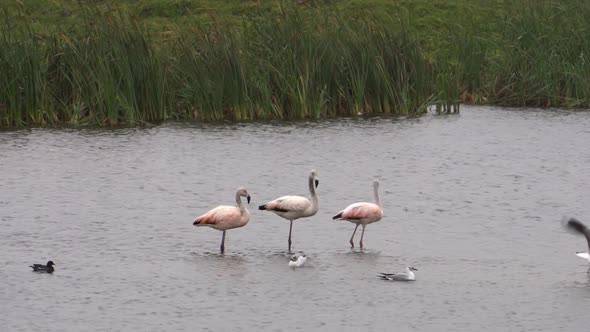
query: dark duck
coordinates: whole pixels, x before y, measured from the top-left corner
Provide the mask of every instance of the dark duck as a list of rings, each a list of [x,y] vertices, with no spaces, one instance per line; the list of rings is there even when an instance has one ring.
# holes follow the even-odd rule
[[[34,264],[30,266],[33,270],[34,272],[49,273],[53,273],[54,271],[54,267],[52,266],[56,265],[51,261],[48,261],[46,265],[38,264]]]

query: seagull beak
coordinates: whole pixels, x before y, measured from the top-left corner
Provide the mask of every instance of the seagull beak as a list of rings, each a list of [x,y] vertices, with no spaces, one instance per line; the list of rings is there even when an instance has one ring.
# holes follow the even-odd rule
[[[247,198],[247,203],[249,204],[251,199],[250,195],[248,195]]]
[[[316,179],[315,182],[315,187],[317,188],[319,184],[319,180]]]

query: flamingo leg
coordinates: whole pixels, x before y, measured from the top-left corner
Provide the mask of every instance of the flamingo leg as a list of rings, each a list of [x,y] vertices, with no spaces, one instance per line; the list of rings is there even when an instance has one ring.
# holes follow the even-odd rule
[[[225,246],[224,246],[226,231],[224,230],[222,234],[222,239],[220,249],[221,254],[224,254]]]
[[[361,237],[360,242],[360,249],[362,250],[364,248],[364,244],[363,239],[366,225],[361,225],[363,226],[362,229]]]
[[[350,239],[351,248],[354,248],[354,245],[353,240],[356,232],[359,225],[360,224],[356,224],[356,226],[354,230]]]
[[[290,226],[288,242],[288,249],[289,253],[291,253],[291,249],[292,239],[291,241],[292,230],[293,220],[290,220]]]

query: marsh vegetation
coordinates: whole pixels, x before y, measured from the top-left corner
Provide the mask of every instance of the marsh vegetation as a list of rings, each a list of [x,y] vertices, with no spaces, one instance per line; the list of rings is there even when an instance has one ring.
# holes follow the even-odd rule
[[[158,122],[170,119],[195,119],[203,121],[276,119],[312,119],[363,114],[422,114],[431,105],[438,112],[456,112],[461,102],[510,106],[546,106],[585,108],[590,107],[589,30],[590,3],[572,1],[496,1],[492,3],[399,1],[392,4],[375,1],[361,9],[354,1],[334,2],[325,1],[284,2],[274,5],[251,2],[230,2],[216,9],[198,7],[193,1],[126,1],[48,2],[46,8],[25,0],[4,9],[0,32],[0,127],[68,125],[117,126]]]

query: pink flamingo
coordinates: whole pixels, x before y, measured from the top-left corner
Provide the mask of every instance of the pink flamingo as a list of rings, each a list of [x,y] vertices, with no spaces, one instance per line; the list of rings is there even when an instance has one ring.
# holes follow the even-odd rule
[[[380,201],[378,192],[379,184],[378,180],[374,179],[373,184],[375,203],[370,203],[364,202],[354,203],[350,205],[333,217],[333,220],[337,219],[349,221],[356,224],[354,231],[350,239],[351,248],[354,248],[353,240],[356,232],[359,225],[362,225],[362,235],[359,243],[362,250],[364,247],[363,236],[367,225],[379,221],[383,216],[383,212]]]
[[[249,222],[249,212],[242,202],[240,197],[246,197],[249,204],[251,198],[246,189],[240,186],[236,192],[235,198],[236,200],[237,206],[229,206],[221,205],[196,218],[192,225],[199,226],[208,226],[217,230],[223,231],[220,249],[221,253],[224,254],[224,246],[226,231],[227,230],[244,226]]]
[[[318,197],[315,189],[320,184],[315,170],[312,170],[308,179],[309,190],[311,195],[311,200],[301,196],[283,196],[258,207],[261,210],[268,210],[273,212],[279,216],[290,221],[290,228],[288,242],[289,253],[291,251],[291,245],[292,243],[291,238],[293,221],[300,218],[310,217],[316,214],[319,208],[318,203]]]

